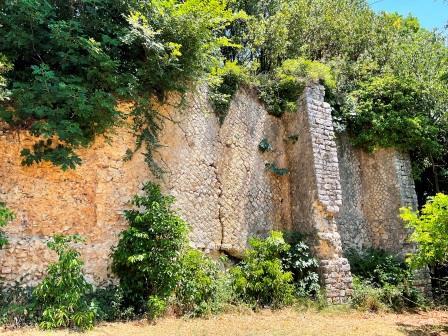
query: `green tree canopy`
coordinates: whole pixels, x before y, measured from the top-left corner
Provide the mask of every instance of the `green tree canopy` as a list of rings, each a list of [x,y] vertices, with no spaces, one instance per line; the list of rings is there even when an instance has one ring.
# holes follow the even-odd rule
[[[448,92],[447,83],[448,53],[446,37],[438,32],[431,32],[421,27],[417,19],[392,13],[375,13],[366,0],[243,0],[167,0],[145,1],[103,0],[5,0],[0,7],[0,118],[15,128],[27,129],[40,138],[33,147],[22,151],[25,165],[43,161],[50,161],[65,168],[72,168],[81,162],[75,150],[90,144],[97,135],[105,133],[123,118],[116,108],[118,99],[131,99],[134,103],[134,130],[138,136],[137,147],[147,146],[147,163],[154,164],[152,152],[158,145],[158,132],[161,127],[161,118],[151,107],[151,97],[163,98],[166,92],[173,90],[185,92],[191,82],[205,77],[224,87],[215,90],[215,105],[224,110],[241,80],[255,84],[272,113],[279,116],[292,107],[291,92],[299,94],[297,83],[316,78],[311,72],[318,68],[327,72],[317,79],[328,86],[327,99],[333,107],[335,117],[349,132],[357,145],[370,149],[382,146],[395,146],[412,153],[415,161],[423,170],[432,165],[443,165],[443,158],[448,156],[447,123]],[[296,60],[314,67],[295,72],[283,81],[284,90],[278,87],[278,75]],[[227,65],[232,64],[232,72],[215,70]],[[403,123],[411,125],[408,133],[402,131]]]
[[[446,36],[439,32],[432,32],[422,28],[415,16],[404,17],[395,13],[375,13],[365,1],[353,0],[317,1],[299,0],[286,1],[278,0],[238,1],[232,5],[237,9],[245,10],[253,16],[245,23],[235,22],[232,28],[243,48],[227,51],[227,56],[247,65],[257,73],[262,90],[262,98],[270,105],[273,98],[278,99],[275,74],[285,61],[291,59],[302,59],[323,63],[331,68],[336,84],[335,88],[327,88],[327,99],[332,105],[335,118],[347,129],[355,144],[369,150],[379,147],[392,146],[411,152],[416,167],[421,171],[432,165],[445,165],[444,158],[448,155],[447,128],[448,85],[446,79],[448,52]],[[407,125],[411,129],[403,131],[402,127]]]
[[[190,81],[199,78],[207,72],[220,58],[219,48],[230,43],[222,33],[235,16],[227,8],[226,0],[153,1],[149,2],[114,0],[73,0],[69,1],[51,0],[5,0],[0,7],[0,53],[9,59],[13,68],[9,72],[4,57],[0,58],[0,76],[0,90],[1,98],[9,90],[11,99],[0,104],[0,119],[18,129],[29,129],[33,135],[42,138],[34,146],[23,150],[24,164],[29,165],[36,162],[51,161],[64,169],[73,168],[82,162],[76,153],[76,148],[88,146],[96,137],[119,123],[121,116],[117,109],[117,99],[131,99],[135,101],[136,130],[140,135],[139,142],[156,143],[157,119],[150,110],[149,97],[154,94],[161,99],[168,90],[184,90]]]

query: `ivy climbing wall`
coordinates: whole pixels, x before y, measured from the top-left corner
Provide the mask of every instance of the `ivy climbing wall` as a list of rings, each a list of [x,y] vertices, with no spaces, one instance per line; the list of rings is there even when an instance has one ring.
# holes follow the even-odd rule
[[[396,216],[399,206],[415,204],[415,195],[408,157],[393,150],[384,150],[369,154],[353,149],[343,137],[336,141],[329,105],[324,102],[324,88],[318,85],[307,86],[299,102],[297,112],[278,118],[269,115],[252,90],[246,87],[238,91],[222,124],[214,114],[208,101],[206,89],[200,88],[187,94],[186,99],[174,95],[158,108],[163,120],[163,130],[160,136],[161,145],[154,157],[165,172],[161,179],[154,178],[139,151],[129,162],[123,159],[127,149],[133,147],[135,140],[127,127],[115,129],[107,138],[98,138],[93,146],[80,152],[84,164],[76,170],[64,172],[45,163],[25,168],[20,163],[20,151],[34,140],[25,133],[12,132],[0,126],[0,199],[17,214],[16,220],[6,229],[11,242],[0,254],[0,276],[5,283],[34,285],[41,279],[47,266],[56,257],[44,246],[50,236],[58,233],[83,235],[87,242],[78,246],[84,258],[87,277],[92,283],[101,284],[114,280],[110,270],[110,253],[126,223],[122,215],[124,209],[129,208],[132,195],[138,193],[143,183],[150,180],[159,183],[165,191],[176,197],[177,212],[190,224],[190,244],[209,253],[226,253],[239,258],[246,247],[248,238],[255,235],[266,236],[271,229],[303,232],[320,262],[320,274],[328,296],[333,302],[343,302],[350,296],[352,279],[348,262],[344,257],[344,248],[369,246],[402,249],[407,233]],[[125,113],[129,106],[123,103],[119,108]]]

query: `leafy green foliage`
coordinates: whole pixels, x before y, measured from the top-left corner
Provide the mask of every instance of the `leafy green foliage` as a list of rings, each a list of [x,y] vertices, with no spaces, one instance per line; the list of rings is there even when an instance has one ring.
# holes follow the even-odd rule
[[[431,278],[432,292],[434,301],[440,304],[446,304],[448,301],[448,246],[447,242],[448,230],[448,195],[440,193],[433,197],[429,197],[426,203],[420,211],[414,211],[408,208],[401,209],[401,217],[404,221],[407,227],[411,229],[410,241],[416,245],[416,250],[408,256],[409,265],[414,269],[419,269],[428,267]]]
[[[441,131],[436,125],[431,114],[433,104],[427,89],[416,83],[391,76],[374,77],[369,81],[360,85],[359,89],[351,93],[354,105],[347,113],[347,123],[348,131],[353,135],[355,144],[370,150],[380,147],[395,147],[407,151],[419,149],[429,154],[438,154],[441,150],[440,145],[437,140]]]
[[[387,309],[386,305],[383,303],[382,296],[382,288],[375,287],[369,283],[356,276],[353,279],[353,293],[351,302],[354,308],[360,309],[365,311],[376,312]]]
[[[325,84],[328,88],[335,88],[335,82],[330,68],[324,64],[316,61],[312,61],[301,58],[285,60],[275,71],[273,75],[262,77],[259,87],[259,96],[265,102],[268,112],[276,116],[280,116],[285,112],[293,112],[297,111],[297,102],[299,97],[302,93],[305,85],[312,82]]]
[[[434,179],[421,187],[427,191],[430,183],[435,183],[435,192],[439,192],[438,178],[442,177],[447,161],[447,125],[446,108],[448,101],[448,87],[446,81],[448,50],[445,35],[422,28],[415,17],[403,17],[397,14],[375,13],[366,0],[335,0],[330,2],[325,0],[264,0],[260,1],[246,0],[233,2],[232,6],[237,10],[245,10],[250,16],[246,21],[233,23],[230,30],[234,40],[244,47],[226,50],[227,57],[255,70],[261,97],[272,115],[281,116],[284,111],[295,110],[295,103],[301,92],[303,73],[292,80],[287,76],[281,85],[276,77],[278,70],[286,60],[296,59],[322,63],[331,68],[334,86],[327,93],[326,100],[332,105],[335,117],[348,127],[355,143],[365,148],[372,149],[382,146],[397,146],[402,149],[411,150],[416,174],[424,171]],[[397,95],[392,92],[395,85],[398,89]],[[446,183],[440,186],[446,188]]]
[[[20,1],[6,0],[0,11],[0,53],[9,59],[14,68],[6,65],[5,58],[0,57],[0,75],[5,75],[0,80],[1,98],[10,90],[10,99],[0,104],[0,119],[17,128],[30,130],[33,135],[40,137],[35,146],[22,150],[23,163],[27,165],[43,161],[49,161],[65,169],[74,168],[82,162],[75,151],[92,143],[96,136],[104,134],[112,127],[118,124],[122,117],[117,108],[118,99],[133,99],[136,108],[131,112],[137,120],[134,129],[138,136],[137,146],[146,145],[148,163],[153,163],[152,150],[157,148],[157,133],[161,126],[156,112],[152,110],[150,100],[154,95],[162,100],[166,92],[173,90],[185,91],[190,82],[204,76],[221,61],[220,47],[232,44],[224,35],[225,29],[233,20],[243,15],[236,15],[227,8],[227,0],[188,0],[184,1],[168,0],[147,2],[114,0],[82,0],[63,3],[58,0],[26,0]]]
[[[267,138],[263,138],[260,142],[258,146],[258,148],[262,153],[267,152],[272,150],[272,146],[269,142]]]
[[[352,273],[373,284],[380,286],[387,284],[397,285],[398,283],[403,282],[408,275],[406,264],[395,256],[388,253],[382,250],[373,249],[369,249],[360,252],[352,249],[347,252],[346,255],[350,263]]]
[[[123,290],[119,286],[113,285],[108,285],[110,286],[94,288],[93,292],[87,298],[92,302],[96,309],[96,321],[103,321],[112,322],[117,321],[127,321],[132,320],[138,317],[134,312],[134,310],[130,307],[124,307],[124,297]]]
[[[233,284],[236,295],[243,301],[252,305],[261,307],[268,306],[275,308],[281,307],[292,302],[294,290],[293,279],[293,274],[284,270],[281,258],[282,254],[288,251],[291,247],[284,241],[282,232],[272,232],[270,236],[265,240],[253,238],[249,241],[250,249],[246,250],[244,257],[239,265],[230,270],[233,277]]]
[[[184,1],[168,0],[161,1],[140,2],[129,18],[130,30],[126,37],[125,41],[129,44],[138,46],[136,74],[138,94],[134,96],[135,108],[132,114],[134,118],[134,130],[137,135],[137,146],[133,151],[129,151],[130,156],[143,145],[146,146],[145,158],[154,174],[160,177],[163,171],[154,160],[153,152],[159,147],[158,134],[162,126],[162,120],[150,101],[151,96],[155,96],[163,101],[166,92],[173,91],[185,92],[191,86],[191,82],[207,76],[214,67],[223,62],[220,48],[232,44],[224,34],[227,26],[233,21],[245,16],[239,13],[235,14],[227,8],[227,0],[188,0]]]
[[[211,102],[215,112],[219,118],[221,125],[224,121],[230,106],[231,101],[241,84],[248,83],[249,81],[249,75],[246,68],[239,66],[236,62],[226,61],[223,67],[217,67],[212,71],[211,78],[209,98]]]
[[[8,240],[5,234],[1,229],[1,228],[5,227],[8,223],[14,219],[15,217],[14,213],[10,210],[8,209],[4,203],[0,202],[0,249],[4,247],[8,242]]]
[[[6,89],[7,83],[7,82],[3,75],[7,72],[11,70],[11,66],[6,58],[1,53],[0,56],[0,103],[3,101],[8,100],[10,91]]]
[[[381,250],[370,249],[360,252],[352,250],[347,253],[347,257],[350,263],[352,274],[356,276],[354,283],[354,294],[353,303],[357,307],[375,311],[385,307],[396,310],[400,310],[404,308],[413,308],[422,305],[424,300],[421,293],[413,285],[413,275],[411,271],[404,262],[397,257]]]
[[[160,147],[158,134],[164,123],[150,99],[156,97],[163,101],[167,92],[174,90],[185,92],[193,81],[204,78],[211,84],[210,99],[221,121],[225,118],[231,98],[242,83],[257,83],[259,94],[270,113],[279,117],[286,111],[295,111],[297,98],[308,81],[320,81],[329,88],[327,98],[333,107],[335,116],[347,126],[356,144],[369,149],[391,145],[411,152],[418,169],[434,175],[436,192],[440,190],[437,178],[446,171],[448,88],[446,81],[448,51],[445,35],[423,29],[416,18],[384,13],[375,13],[365,0],[314,0],[263,0],[259,1],[195,0],[126,1],[120,0],[78,0],[63,4],[58,0],[6,0],[0,11],[0,118],[15,128],[27,129],[39,137],[34,145],[21,151],[26,165],[47,160],[66,169],[75,167],[82,162],[77,154],[77,148],[88,146],[96,138],[124,119],[116,107],[119,99],[133,100],[135,108],[130,112],[137,137],[136,147],[126,153],[128,158],[140,147],[145,147],[146,160],[155,175],[160,176],[163,172],[154,159],[154,153]]]
[[[83,263],[77,250],[69,244],[83,241],[79,236],[67,236],[57,235],[48,243],[48,247],[58,254],[58,262],[49,265],[47,275],[44,279],[33,291],[37,307],[42,311],[38,318],[39,326],[43,329],[52,329],[64,327],[75,327],[81,330],[91,329],[94,325],[96,313],[95,306],[88,302],[87,296],[92,290],[92,286],[85,281],[82,271]]]
[[[156,295],[152,295],[148,298],[146,306],[147,312],[147,316],[149,320],[154,320],[162,316],[166,312],[167,306],[167,298],[165,297],[160,297]]]
[[[16,286],[12,287],[8,287],[4,288],[0,288],[0,325],[15,328],[17,328],[35,324],[37,320],[37,316],[36,305],[33,299],[31,288],[25,288]]]
[[[408,208],[401,209],[401,217],[406,223],[408,227],[412,229],[412,233],[409,240],[417,244],[417,249],[415,253],[411,255],[409,260],[412,267],[418,268],[428,265],[433,266],[438,265],[445,265],[448,261],[448,196],[444,194],[437,194],[436,196],[429,198],[427,202],[422,209],[420,213]]]
[[[301,297],[317,297],[321,288],[319,282],[319,277],[317,271],[319,265],[317,259],[312,256],[309,246],[303,242],[302,238],[292,234],[290,244],[291,248],[282,254],[282,262],[284,270],[292,273],[296,296]]]
[[[80,163],[80,159],[74,152],[77,148],[87,146],[98,134],[102,134],[118,122],[118,113],[115,108],[116,102],[114,95],[118,89],[118,63],[114,56],[117,50],[111,51],[118,42],[118,37],[122,30],[118,28],[125,20],[115,11],[125,7],[118,1],[79,1],[63,4],[58,1],[6,1],[0,12],[0,33],[3,37],[0,43],[0,50],[15,67],[7,73],[11,99],[0,108],[0,118],[14,127],[29,129],[33,135],[50,140],[39,142],[36,147],[22,151],[25,165],[43,161],[51,161],[65,169],[74,167]]]
[[[426,303],[421,293],[409,283],[402,283],[395,285],[387,284],[381,287],[375,285],[366,280],[355,276],[353,282],[354,290],[352,300],[352,305],[356,308],[375,312],[381,310],[387,310],[391,309],[395,311],[401,311],[405,309],[420,307],[424,307]]]
[[[176,306],[180,314],[194,316],[201,316],[219,312],[223,309],[224,304],[230,300],[231,296],[231,292],[230,283],[224,271],[220,269],[218,263],[198,250],[189,249],[184,255],[181,262],[181,269],[178,282],[175,293],[176,297]]]
[[[35,294],[33,296],[33,288],[13,287],[0,288],[0,324],[7,327],[16,328],[36,325],[42,318],[42,308]],[[120,321],[127,321],[132,320],[138,317],[131,308],[127,308],[123,307],[124,298],[123,297],[123,292],[120,287],[112,285],[106,287],[99,287],[87,292],[85,299],[95,311],[95,322],[105,321],[109,322]]]
[[[159,306],[159,300],[166,300],[173,292],[177,283],[181,265],[182,252],[186,245],[187,224],[171,210],[174,199],[161,193],[160,187],[152,183],[146,183],[143,187],[143,195],[134,197],[132,203],[135,209],[125,211],[125,216],[129,224],[129,228],[122,232],[117,246],[112,255],[112,270],[120,279],[120,285],[123,290],[125,307],[133,307],[136,313],[142,313],[146,308],[148,298],[153,297],[149,303]]]

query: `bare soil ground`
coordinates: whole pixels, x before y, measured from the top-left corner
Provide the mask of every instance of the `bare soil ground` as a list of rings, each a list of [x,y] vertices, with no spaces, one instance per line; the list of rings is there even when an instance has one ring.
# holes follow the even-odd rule
[[[448,336],[448,311],[434,311],[414,313],[396,314],[385,313],[373,314],[354,311],[347,309],[335,309],[318,312],[298,312],[292,308],[273,312],[268,310],[264,310],[256,313],[248,312],[224,314],[207,319],[185,319],[167,318],[159,321],[154,326],[145,321],[122,323],[105,324],[98,326],[93,330],[84,334],[90,336],[247,336],[320,336],[324,335],[339,336],[350,336],[354,335],[373,336]],[[12,331],[4,330],[0,331],[0,335],[11,336],[43,336],[52,335],[57,336],[76,335],[76,333],[68,331],[45,332],[34,329],[21,329]]]

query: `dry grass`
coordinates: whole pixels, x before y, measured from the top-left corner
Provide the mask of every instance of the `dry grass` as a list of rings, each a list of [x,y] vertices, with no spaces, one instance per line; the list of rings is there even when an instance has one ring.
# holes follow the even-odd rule
[[[89,336],[231,336],[309,336],[313,335],[350,336],[356,335],[375,336],[448,336],[448,312],[434,311],[415,314],[370,314],[353,311],[346,309],[336,309],[319,312],[298,312],[292,309],[286,309],[280,311],[272,312],[267,310],[256,313],[241,313],[225,314],[208,319],[195,319],[187,320],[171,318],[167,318],[160,321],[155,325],[150,325],[144,321],[125,323],[104,324],[85,334]],[[76,335],[76,333],[67,331],[47,332],[30,329],[22,329],[14,331],[0,331],[0,335],[11,336],[42,336],[53,335],[57,336],[70,335]]]

